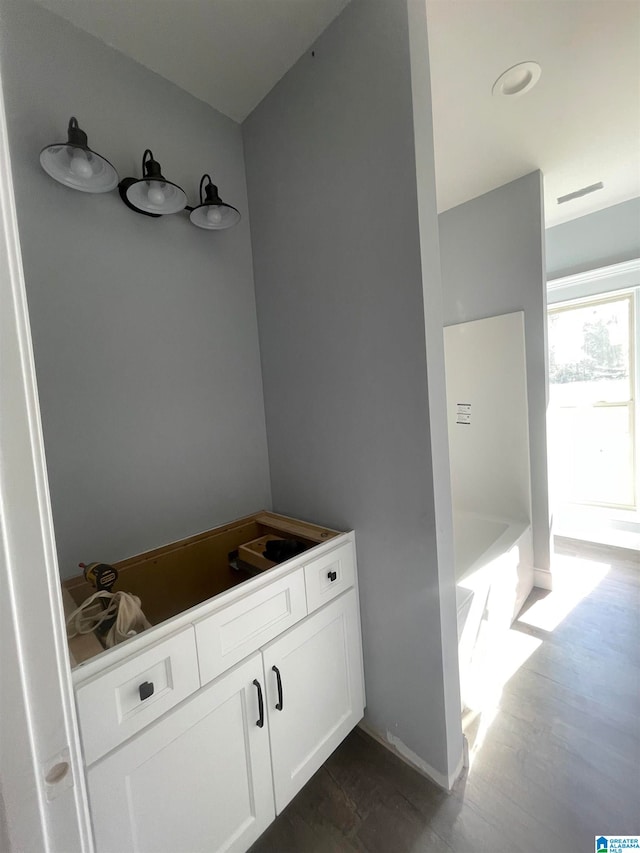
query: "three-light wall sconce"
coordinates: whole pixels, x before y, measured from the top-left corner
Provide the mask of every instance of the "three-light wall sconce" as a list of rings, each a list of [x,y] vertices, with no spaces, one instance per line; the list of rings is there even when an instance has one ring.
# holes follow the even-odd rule
[[[240,221],[241,215],[236,208],[222,201],[216,188],[208,174],[203,175],[200,183],[199,204],[194,207],[189,207],[186,193],[176,184],[166,179],[161,172],[161,167],[149,149],[144,152],[142,163],[142,174],[141,178],[127,177],[120,180],[115,168],[108,160],[89,148],[86,133],[79,128],[77,118],[73,117],[69,121],[67,142],[48,145],[40,152],[40,163],[45,172],[61,184],[79,191],[91,193],[104,193],[118,188],[121,199],[133,211],[148,216],[157,217],[185,210],[189,212],[191,222],[198,227],[210,230],[222,230],[232,227]]]

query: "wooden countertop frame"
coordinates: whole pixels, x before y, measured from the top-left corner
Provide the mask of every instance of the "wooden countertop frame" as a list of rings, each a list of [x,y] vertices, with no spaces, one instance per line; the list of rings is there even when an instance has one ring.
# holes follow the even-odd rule
[[[308,544],[311,550],[342,535],[337,531],[263,510],[213,529],[115,563],[120,576],[113,589],[129,592],[139,597],[145,614],[153,626],[157,627],[179,615],[236,587],[242,587],[247,583],[257,583],[265,574],[272,580],[284,567],[301,565],[307,552],[277,566],[267,561],[261,576],[253,578],[249,573],[229,568],[229,553],[247,543],[269,534],[284,538],[295,538]],[[90,634],[68,640],[72,667],[82,664],[105,652],[97,636]],[[79,575],[62,582],[65,616],[96,591]],[[147,631],[117,647],[128,646],[151,631]]]

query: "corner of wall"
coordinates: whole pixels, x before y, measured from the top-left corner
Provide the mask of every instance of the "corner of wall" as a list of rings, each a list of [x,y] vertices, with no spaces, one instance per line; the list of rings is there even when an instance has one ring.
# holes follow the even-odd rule
[[[460,711],[460,690],[452,508],[443,330],[442,286],[436,193],[429,57],[426,5],[407,0],[410,52],[416,176],[424,315],[430,450],[433,481],[442,655],[443,693],[447,754],[446,787],[453,773],[457,779],[462,760],[463,744]],[[407,751],[399,740],[396,745]],[[429,768],[432,778],[435,771]]]

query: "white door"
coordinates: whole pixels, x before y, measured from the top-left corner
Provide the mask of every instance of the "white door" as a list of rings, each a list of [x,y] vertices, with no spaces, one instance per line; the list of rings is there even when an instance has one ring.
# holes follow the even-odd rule
[[[261,655],[257,653],[119,749],[91,767],[88,772],[89,798],[98,853],[217,853],[223,851],[245,851],[274,818],[274,810],[268,730],[260,705],[258,684],[262,692],[264,685]]]
[[[351,590],[324,607],[263,649],[266,681],[276,809],[279,814],[363,716],[362,660],[359,633],[356,591]]]

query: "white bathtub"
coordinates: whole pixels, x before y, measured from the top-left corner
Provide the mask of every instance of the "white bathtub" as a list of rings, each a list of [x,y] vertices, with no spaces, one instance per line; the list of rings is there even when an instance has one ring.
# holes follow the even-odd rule
[[[463,703],[465,696],[465,684],[475,645],[483,619],[497,632],[507,629],[515,618],[532,589],[534,577],[531,528],[530,523],[509,519],[490,517],[468,512],[456,512],[454,516],[454,537],[459,657]]]
[[[516,527],[515,523],[490,518],[467,512],[459,512],[454,515],[454,541],[456,564],[456,579],[461,580],[473,570],[483,565],[495,548],[501,550],[502,541],[505,533],[511,526]],[[517,530],[513,533],[517,538]]]

